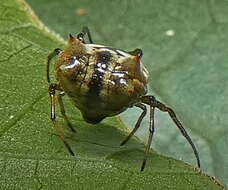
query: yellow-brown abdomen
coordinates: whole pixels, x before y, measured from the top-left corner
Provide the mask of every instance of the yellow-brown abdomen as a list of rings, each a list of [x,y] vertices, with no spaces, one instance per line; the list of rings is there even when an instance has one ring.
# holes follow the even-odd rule
[[[127,58],[124,52],[112,50],[106,47],[89,46],[85,44],[87,50],[84,54],[78,55],[71,55],[68,60],[66,57],[70,56],[64,52],[60,57],[59,65],[57,62],[57,78],[64,89],[63,89],[71,98],[76,106],[81,112],[86,121],[92,123],[97,123],[107,116],[112,116],[120,113],[129,107],[133,106],[138,97],[144,95],[147,91],[146,87],[147,77],[140,69],[140,62],[135,62],[134,57],[129,54]],[[62,59],[65,59],[65,63]]]

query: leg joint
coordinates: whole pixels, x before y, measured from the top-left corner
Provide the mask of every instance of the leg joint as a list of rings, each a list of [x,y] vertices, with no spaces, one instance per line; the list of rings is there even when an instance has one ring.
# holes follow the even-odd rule
[[[55,54],[58,55],[63,51],[59,48],[55,48],[57,49],[54,49]]]
[[[143,103],[144,103],[148,105],[152,105],[157,102],[157,101],[154,96],[148,95],[149,96],[145,96],[141,97],[142,104]]]
[[[56,119],[56,118],[55,114],[51,113],[51,119],[53,123]]]
[[[61,90],[61,89],[58,84],[55,83],[51,83],[49,86],[49,93],[50,95],[54,95],[55,94],[55,90]]]
[[[149,128],[149,132],[153,134],[155,130],[154,128],[150,129],[152,128]]]

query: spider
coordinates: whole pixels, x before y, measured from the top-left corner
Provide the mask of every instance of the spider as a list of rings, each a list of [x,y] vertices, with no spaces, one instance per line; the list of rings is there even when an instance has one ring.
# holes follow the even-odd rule
[[[89,29],[85,26],[77,36],[69,35],[67,46],[64,50],[57,48],[48,55],[47,64],[47,80],[49,84],[49,91],[51,106],[51,120],[58,135],[65,145],[71,155],[75,155],[65,138],[57,123],[55,111],[56,103],[56,94],[62,115],[71,131],[76,132],[69,120],[66,114],[62,98],[66,93],[75,105],[80,111],[85,121],[94,124],[101,122],[104,118],[117,115],[129,108],[134,106],[140,108],[142,111],[136,123],[134,128],[128,136],[122,141],[121,146],[127,143],[130,138],[135,134],[147,112],[147,105],[149,105],[150,112],[149,133],[148,141],[146,145],[144,157],[141,167],[141,171],[144,170],[154,132],[154,113],[156,108],[163,112],[167,112],[182,134],[186,139],[192,148],[196,158],[198,167],[200,167],[200,161],[198,153],[194,144],[181,123],[172,109],[161,102],[151,95],[147,95],[148,72],[141,62],[143,53],[141,49],[136,49],[132,51],[126,51],[106,46],[93,43]],[[58,56],[55,66],[56,83],[51,83],[50,78],[49,70],[51,59],[56,56]]]

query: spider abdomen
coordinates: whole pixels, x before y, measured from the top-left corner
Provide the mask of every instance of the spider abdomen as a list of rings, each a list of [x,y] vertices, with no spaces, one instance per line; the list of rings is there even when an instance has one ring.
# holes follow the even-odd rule
[[[137,99],[139,97],[146,94],[147,90],[146,86],[147,80],[147,72],[144,67],[139,69],[138,65],[142,64],[136,60],[135,57],[124,52],[112,50],[102,46],[98,48],[97,45],[93,46],[90,44],[83,44],[86,46],[84,54],[77,55],[77,54],[68,56],[67,52],[62,52],[56,66],[57,78],[66,94],[72,99],[75,105],[81,112],[85,120],[92,123],[100,122],[104,117],[116,115],[127,109],[129,107],[133,106]],[[129,64],[131,68],[129,70]]]

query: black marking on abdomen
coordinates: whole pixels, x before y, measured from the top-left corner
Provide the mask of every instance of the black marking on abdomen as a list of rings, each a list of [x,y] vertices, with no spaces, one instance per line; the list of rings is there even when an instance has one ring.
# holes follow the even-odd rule
[[[111,53],[108,51],[102,51],[97,53],[97,57],[96,64],[94,66],[94,71],[92,75],[92,77],[88,85],[89,89],[88,94],[88,96],[93,96],[99,97],[100,90],[102,89],[103,85],[103,78],[108,68],[108,62],[110,61],[111,57]]]

